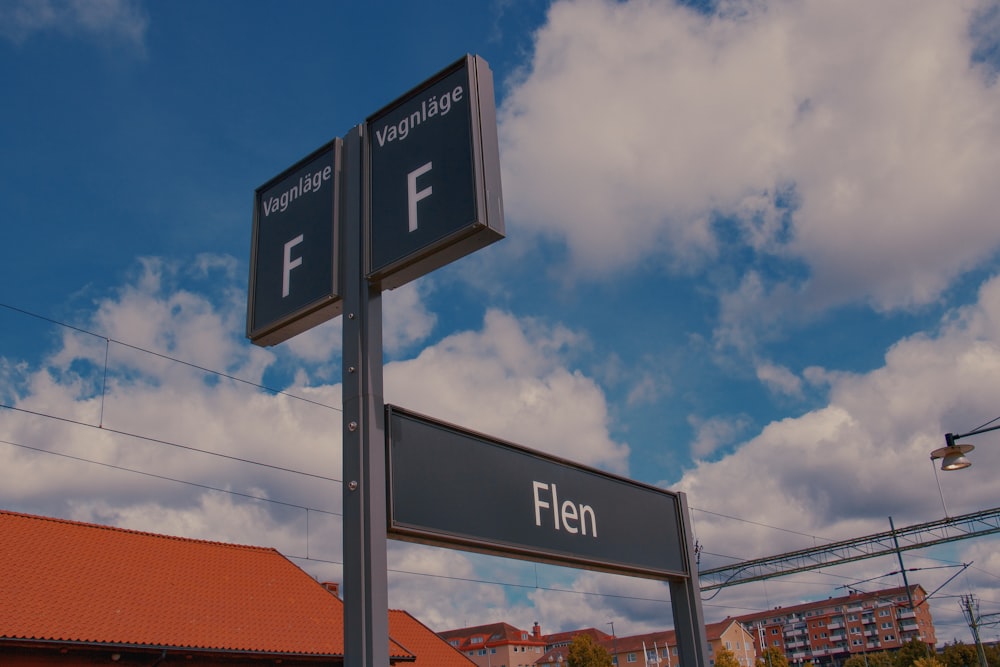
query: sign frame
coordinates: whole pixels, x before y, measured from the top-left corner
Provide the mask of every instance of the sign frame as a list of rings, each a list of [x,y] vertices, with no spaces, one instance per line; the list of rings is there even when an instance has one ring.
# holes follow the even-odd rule
[[[371,211],[366,222],[365,233],[369,241],[364,274],[370,282],[382,289],[393,289],[504,238],[505,233],[496,113],[492,72],[485,60],[478,56],[468,54],[368,117],[365,123],[365,160],[368,190],[365,194]],[[462,221],[458,226],[448,222],[445,229],[434,231],[435,237],[413,242],[407,250],[393,253],[391,258],[377,260],[387,242],[378,242],[383,216],[372,209],[371,202],[399,196],[406,205],[407,171],[413,167],[405,167],[401,179],[392,183],[395,188],[382,183],[373,144],[380,135],[379,124],[398,115],[410,104],[422,105],[426,126],[434,122],[427,116],[426,97],[433,88],[456,74],[461,77],[468,100],[469,163],[468,186],[472,188],[473,208],[471,219]],[[384,123],[380,136],[396,128]],[[406,109],[402,122],[413,115]],[[390,163],[397,164],[397,158],[387,158]],[[405,219],[402,224],[404,235],[406,231]],[[409,133],[412,122],[406,126]]]
[[[340,229],[342,174],[342,139],[334,138],[256,189],[254,196],[246,334],[253,344],[261,346],[275,345],[341,314],[343,309],[340,257],[341,233]],[[331,190],[329,203],[332,220],[312,220],[314,225],[331,234],[329,252],[319,249],[321,261],[330,263],[321,268],[322,282],[312,285],[305,302],[279,312],[266,312],[258,291],[262,284],[262,244],[264,235],[262,216],[267,198],[273,191],[299,172],[329,154],[332,159],[330,181]]]
[[[463,428],[395,406],[387,404],[385,418],[387,535],[394,539],[565,566],[647,578],[686,581],[691,578],[690,543],[684,512],[686,504],[682,493],[669,491]],[[488,502],[470,498],[471,494],[448,498],[463,505],[443,512],[444,496],[453,491],[440,491],[451,477],[445,472],[435,479],[444,457],[427,457],[428,467],[420,471],[409,470],[415,456],[426,457],[426,452],[401,455],[399,439],[400,426],[409,424],[438,430],[444,437],[437,437],[434,447],[454,449],[454,445],[440,445],[443,439],[454,437],[462,440],[462,467],[466,476],[475,474],[475,447],[496,448],[501,458],[510,455],[534,460],[538,465],[526,475],[525,480],[545,468],[563,470],[562,483],[576,476],[576,489],[587,487],[594,493],[611,489],[618,500],[632,492],[656,495],[628,500],[630,506],[641,506],[645,512],[663,506],[668,512],[644,517],[653,521],[643,529],[643,543],[620,545],[619,541],[629,529],[615,525],[618,531],[597,548],[604,556],[593,550],[554,547],[546,528],[528,527],[539,535],[534,544],[521,538],[511,539],[497,536],[501,533],[512,535],[506,512],[510,512],[511,476],[504,477],[503,483],[491,485],[503,489],[488,496]],[[674,549],[670,554],[612,557],[609,552],[648,549],[652,546],[651,534],[672,543]],[[417,491],[404,488],[416,486],[418,479],[434,508],[414,511],[413,506]],[[490,519],[480,507],[489,506],[505,519],[500,529],[489,526]],[[475,518],[463,518],[476,534],[456,526],[455,515],[475,514]],[[489,480],[510,470],[514,465],[505,463],[490,469]],[[488,494],[484,487],[491,486],[480,480],[472,493]],[[546,523],[556,510],[550,501],[546,506]],[[595,519],[595,534],[608,526]],[[555,483],[545,501],[555,500]],[[583,511],[573,528],[582,528]],[[487,458],[494,463],[499,459],[490,451]],[[571,539],[584,541],[585,535],[575,534]],[[423,519],[433,513],[435,524]],[[535,520],[537,526],[539,508],[536,503]],[[598,515],[609,508],[605,505]]]

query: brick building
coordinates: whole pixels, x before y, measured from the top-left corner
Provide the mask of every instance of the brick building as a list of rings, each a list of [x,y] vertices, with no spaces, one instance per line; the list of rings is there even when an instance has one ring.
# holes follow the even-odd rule
[[[920,585],[912,585],[908,597],[906,588],[902,587],[866,593],[853,592],[849,595],[737,617],[754,635],[759,646],[780,648],[793,665],[811,662],[816,665],[838,666],[851,655],[875,651],[892,651],[915,639],[924,642],[933,649],[937,641],[925,590]]]

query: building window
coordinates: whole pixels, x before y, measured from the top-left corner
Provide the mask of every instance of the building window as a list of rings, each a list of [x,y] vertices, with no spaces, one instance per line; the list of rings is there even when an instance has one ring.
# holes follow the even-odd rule
[[[631,652],[627,654],[627,663],[632,663],[637,662],[637,658],[636,653],[632,652]]]
[[[893,625],[891,622],[885,622],[881,623],[881,629],[892,629]]]
[[[482,637],[473,637],[471,641],[471,643],[476,644],[484,642]]]
[[[772,645],[777,647],[780,646],[780,640],[774,640]]]
[[[850,627],[850,634],[861,634],[861,632],[860,628],[856,627],[852,627],[851,629]]]
[[[778,634],[779,630],[777,627],[772,627],[771,630],[771,634],[774,635]]]
[[[889,642],[895,641],[896,638],[895,635],[889,634],[890,635],[885,635],[883,638],[884,641]]]
[[[890,611],[889,609],[883,609],[879,611],[879,615],[880,617],[884,617],[889,616],[891,612]]]

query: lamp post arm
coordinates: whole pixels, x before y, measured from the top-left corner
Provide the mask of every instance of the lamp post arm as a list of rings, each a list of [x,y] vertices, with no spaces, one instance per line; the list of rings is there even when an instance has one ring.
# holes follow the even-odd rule
[[[1000,430],[1000,425],[993,426],[975,429],[969,432],[960,434],[954,434],[948,433],[945,435],[947,446],[954,446],[956,440],[979,434],[997,430]]]

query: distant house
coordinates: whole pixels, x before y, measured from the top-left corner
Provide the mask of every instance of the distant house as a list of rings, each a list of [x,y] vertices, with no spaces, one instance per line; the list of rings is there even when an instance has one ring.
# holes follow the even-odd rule
[[[224,665],[342,665],[344,656],[343,601],[274,549],[179,538],[92,524],[0,511],[0,663],[6,667],[97,664],[148,665],[184,664],[193,667]],[[391,665],[468,667],[470,662],[406,612],[392,611],[389,620]]]
[[[443,632],[439,635],[482,667],[559,667],[567,663],[569,647],[574,637],[585,634],[607,650],[615,664],[621,667],[680,667],[674,630],[666,630],[631,636],[614,636],[592,628],[543,635],[537,622],[530,633],[505,623],[494,623]],[[723,649],[731,650],[742,667],[752,667],[757,657],[752,634],[736,619],[729,618],[706,626],[710,664],[714,664],[714,656]]]
[[[545,652],[546,643],[541,634],[540,626],[536,623],[531,632],[514,627],[507,623],[500,622],[438,633],[441,638],[481,667],[528,667],[534,664]]]
[[[605,642],[604,646],[616,657],[615,664],[620,665],[640,664],[661,667],[679,667],[679,663],[675,632],[672,630],[655,633],[617,638],[617,655],[612,642]],[[756,652],[752,634],[745,629],[736,619],[728,618],[718,622],[706,624],[705,628],[708,645],[708,657],[710,665],[714,665],[715,657],[724,649],[732,652],[741,666],[750,667],[755,664]]]

